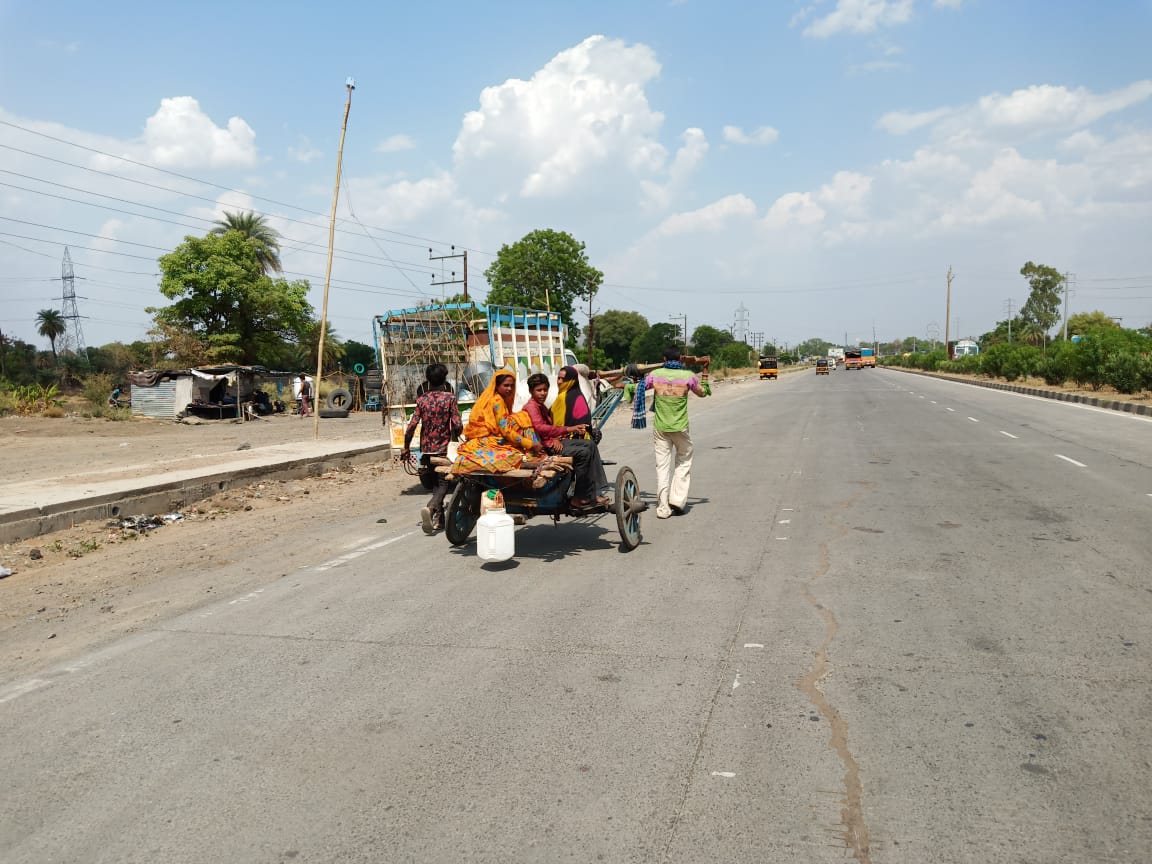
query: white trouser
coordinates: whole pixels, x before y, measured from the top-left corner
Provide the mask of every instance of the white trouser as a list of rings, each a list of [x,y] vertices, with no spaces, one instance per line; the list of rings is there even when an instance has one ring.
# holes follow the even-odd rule
[[[653,434],[657,474],[658,494],[658,514],[671,506],[683,509],[686,505],[689,488],[693,448],[688,429],[681,432],[662,432],[655,429]]]

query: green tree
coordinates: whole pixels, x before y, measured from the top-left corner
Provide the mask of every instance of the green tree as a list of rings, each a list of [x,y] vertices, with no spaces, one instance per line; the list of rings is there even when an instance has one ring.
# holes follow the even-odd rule
[[[253,247],[264,274],[271,272],[281,273],[282,269],[280,257],[280,233],[267,224],[266,218],[251,211],[231,212],[226,211],[221,219],[216,221],[210,233],[216,235],[221,235],[230,231],[236,231]]]
[[[58,361],[55,341],[66,332],[66,327],[61,314],[58,310],[45,309],[37,312],[37,332],[43,337],[50,341],[51,350],[54,366]]]
[[[636,312],[617,310],[609,310],[594,317],[594,348],[604,351],[606,366],[623,366],[629,359],[632,345],[636,339],[648,331],[649,325],[646,319]]]
[[[313,324],[313,310],[307,299],[309,285],[306,280],[289,281],[266,276],[255,248],[237,230],[201,237],[186,237],[184,243],[158,260],[162,274],[160,292],[174,304],[145,310],[154,315],[157,329],[170,341],[184,336],[200,343],[214,362],[232,361],[251,364],[277,352],[285,342],[300,342]],[[176,351],[179,356],[195,352],[190,342],[187,350]]]
[[[550,229],[540,229],[531,232],[514,244],[501,246],[493,263],[483,272],[490,286],[487,298],[489,304],[525,307],[538,309],[547,308],[560,314],[569,327],[570,334],[575,337],[579,331],[573,322],[575,302],[580,299],[587,300],[597,292],[603,280],[603,273],[590,265],[584,244],[567,233]]]
[[[698,355],[717,357],[724,347],[734,343],[734,338],[730,332],[708,325],[700,325],[693,332],[691,341],[694,353]]]
[[[348,340],[343,344],[344,350],[343,360],[347,368],[354,368],[356,364],[362,364],[366,369],[376,365],[376,353],[372,346],[353,340]]]
[[[643,334],[634,341],[630,352],[629,359],[634,362],[647,363],[661,362],[666,346],[680,344],[680,327],[671,323],[661,322],[653,325]]]
[[[1054,267],[1039,265],[1029,261],[1021,269],[1020,273],[1029,282],[1030,294],[1020,310],[1020,317],[1024,325],[1033,324],[1045,335],[1049,333],[1059,320],[1059,314],[1064,278]]]
[[[1092,329],[1110,328],[1121,329],[1112,317],[1101,311],[1097,310],[1090,312],[1081,312],[1069,316],[1067,324],[1067,330],[1069,337],[1086,333]]]
[[[722,346],[717,353],[711,355],[719,368],[746,368],[755,364],[753,360],[755,354],[754,349],[742,342],[731,341]]]
[[[793,348],[793,353],[803,356],[826,356],[829,348],[834,347],[832,343],[820,338],[810,338],[800,343]]]

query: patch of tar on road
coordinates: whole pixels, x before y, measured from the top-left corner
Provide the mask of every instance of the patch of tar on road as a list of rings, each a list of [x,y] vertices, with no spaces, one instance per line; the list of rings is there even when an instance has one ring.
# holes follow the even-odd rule
[[[803,692],[815,709],[829,724],[831,731],[830,744],[844,768],[840,838],[859,864],[871,864],[870,849],[870,835],[863,808],[863,790],[858,763],[849,747],[848,724],[819,687],[829,668],[829,649],[839,629],[839,624],[833,612],[816,599],[808,583],[803,586],[804,597],[824,622],[824,637],[816,652],[812,667],[797,683],[797,687]],[[830,568],[829,550],[826,544],[821,544],[818,570],[812,580],[814,582],[826,574]]]

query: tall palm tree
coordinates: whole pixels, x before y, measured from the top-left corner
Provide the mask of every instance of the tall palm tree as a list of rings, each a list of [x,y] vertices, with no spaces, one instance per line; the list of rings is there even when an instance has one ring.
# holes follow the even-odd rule
[[[37,315],[38,333],[50,341],[54,364],[55,365],[58,359],[55,345],[56,339],[65,334],[66,326],[60,312],[56,310],[40,310]]]
[[[236,231],[252,242],[256,249],[257,258],[265,275],[271,271],[279,273],[282,269],[280,257],[280,233],[267,224],[266,217],[256,214],[252,211],[230,212],[225,211],[222,219],[216,221],[214,227],[210,230],[210,234],[221,235],[229,231]]]

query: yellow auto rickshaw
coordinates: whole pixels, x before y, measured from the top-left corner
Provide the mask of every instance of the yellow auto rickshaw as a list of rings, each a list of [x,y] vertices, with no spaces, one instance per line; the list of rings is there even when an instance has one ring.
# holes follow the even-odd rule
[[[759,376],[760,380],[768,379],[775,380],[778,378],[778,361],[774,356],[769,358],[761,358],[759,361]]]

